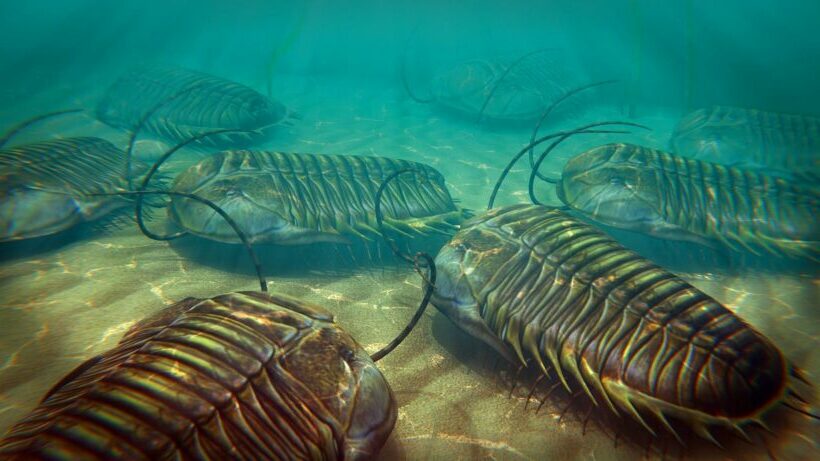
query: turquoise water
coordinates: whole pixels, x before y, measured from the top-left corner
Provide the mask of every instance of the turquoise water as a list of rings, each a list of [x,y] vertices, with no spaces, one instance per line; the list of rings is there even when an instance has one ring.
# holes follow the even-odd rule
[[[421,104],[409,97],[401,82],[402,66],[413,93],[426,97],[438,91],[436,77],[469,60],[508,63],[534,50],[549,49],[546,74],[564,91],[593,82],[618,80],[569,100],[570,108],[548,119],[543,134],[601,120],[623,120],[648,126],[652,131],[572,137],[547,159],[541,172],[556,177],[570,157],[609,142],[627,142],[667,151],[677,120],[694,109],[721,104],[817,118],[820,39],[814,30],[820,7],[813,2],[679,2],[617,1],[561,2],[371,2],[210,2],[180,2],[30,2],[0,5],[0,126],[9,127],[38,114],[66,108],[85,108],[87,112],[48,120],[20,133],[11,145],[72,136],[100,136],[123,150],[130,133],[97,120],[93,110],[112,82],[131,69],[156,64],[198,70],[246,85],[281,102],[299,116],[253,149],[344,155],[382,156],[422,162],[440,171],[459,206],[480,212],[508,159],[529,141],[534,120],[497,120],[439,103]],[[3,243],[0,270],[0,430],[4,431],[30,411],[53,384],[84,360],[115,346],[124,332],[137,321],[187,296],[206,297],[259,286],[243,252],[192,237],[170,243],[147,240],[130,220],[117,227],[103,232],[83,228],[55,240]],[[604,418],[585,424],[586,409],[581,405],[560,417],[572,397],[559,395],[536,414],[528,384],[509,391],[516,370],[494,365],[496,353],[457,328],[435,309],[429,309],[408,339],[379,365],[397,397],[398,421],[380,459],[500,458],[505,459],[632,459],[646,455],[644,438],[612,446],[613,423]],[[817,262],[722,252],[636,235],[615,235],[709,294],[770,338],[815,383],[818,374]],[[326,267],[321,249],[263,247],[260,251],[271,290],[325,306],[369,353],[384,345],[402,328],[422,297],[420,281],[410,268],[389,259],[333,257]],[[728,452],[669,444],[669,452],[698,458],[767,459],[766,445],[778,459],[810,459],[818,456],[816,422],[793,415],[763,442],[750,445],[730,443]],[[512,169],[496,205],[527,202],[528,165],[523,160]],[[155,160],[175,143],[144,132],[136,142],[135,157],[147,163]],[[162,168],[170,178],[215,151],[185,148]],[[541,200],[558,206],[553,186],[538,185]],[[157,210],[151,225],[163,229],[165,213]],[[816,390],[803,393],[815,414]],[[658,443],[647,456],[661,457],[665,441]]]

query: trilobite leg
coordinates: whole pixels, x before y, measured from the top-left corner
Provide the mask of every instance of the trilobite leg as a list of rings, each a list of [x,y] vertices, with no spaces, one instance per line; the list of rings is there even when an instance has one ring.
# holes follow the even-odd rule
[[[526,399],[524,408],[525,412],[528,406],[529,402],[538,386],[545,376],[543,374],[539,374],[536,379],[529,392]]]

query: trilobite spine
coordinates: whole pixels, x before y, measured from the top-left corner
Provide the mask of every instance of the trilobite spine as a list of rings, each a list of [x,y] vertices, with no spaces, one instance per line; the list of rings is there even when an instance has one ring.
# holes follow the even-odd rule
[[[457,209],[447,189],[442,174],[428,165],[404,160],[378,157],[308,154],[251,151],[224,151],[216,154],[178,176],[173,186],[174,190],[201,194],[211,180],[240,173],[254,177],[236,185],[239,190],[254,188],[253,182],[265,178],[264,187],[270,191],[276,191],[276,201],[286,208],[286,217],[292,225],[324,232],[357,235],[373,236],[378,235],[374,199],[379,187],[386,177],[399,170],[409,169],[413,172],[401,175],[389,183],[381,201],[381,207],[387,227],[409,235],[422,234],[439,226],[444,231],[461,221],[462,211]],[[186,201],[174,199],[171,214],[178,214],[178,208]]]
[[[656,194],[661,203],[664,220],[694,235],[720,242],[733,249],[744,248],[754,253],[766,252],[777,256],[802,257],[816,260],[820,259],[819,230],[816,217],[820,214],[820,189],[815,185],[802,182],[792,182],[755,171],[723,166],[719,164],[686,158],[635,145],[615,144],[603,147],[611,151],[611,158],[629,159],[629,162],[654,171],[658,178]]]
[[[311,332],[332,325],[332,315],[258,293],[233,293],[206,300],[187,298],[129,331],[116,348],[83,365],[58,383],[29,417],[14,426],[0,443],[0,459],[338,459],[343,456],[345,422],[336,421],[328,406],[299,381],[300,371],[288,366],[287,353],[301,346],[300,341]],[[321,356],[313,366],[322,368]]]
[[[783,397],[787,381],[786,361],[774,345],[719,303],[687,283],[628,250],[594,228],[558,211],[531,204],[497,209],[467,222],[437,259],[441,279],[470,293],[489,329],[514,350],[523,363],[528,356],[546,372],[550,364],[564,383],[576,382],[597,404],[628,413],[642,423],[641,412],[653,414],[668,427],[667,415],[688,423],[694,430],[709,437],[708,427],[718,425],[739,429],[747,422],[758,420],[765,411]],[[444,264],[453,254],[459,254],[460,265]],[[458,305],[470,304],[461,299]]]

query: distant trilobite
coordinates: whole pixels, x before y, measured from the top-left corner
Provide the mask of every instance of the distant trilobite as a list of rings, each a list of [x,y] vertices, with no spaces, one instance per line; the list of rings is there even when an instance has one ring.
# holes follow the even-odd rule
[[[232,146],[247,145],[267,139],[272,128],[287,121],[293,114],[283,105],[242,84],[200,72],[177,68],[150,67],[125,74],[110,87],[98,105],[96,114],[100,120],[112,126],[132,130],[138,127],[144,116],[150,115],[144,123],[145,128],[156,135],[172,141],[183,141],[200,134],[218,129],[245,130],[241,133],[205,137],[197,141],[200,145],[217,146],[228,144]]]
[[[434,103],[447,110],[479,120],[487,120],[499,122],[519,122],[537,120],[548,106],[575,84],[576,77],[568,64],[568,57],[550,49],[540,49],[514,58],[500,57],[467,60],[438,73],[430,80],[430,96],[420,97],[412,90],[406,74],[406,63],[402,62],[402,77],[405,88],[410,97],[419,103]],[[580,109],[580,103],[566,108],[559,116],[565,116]]]

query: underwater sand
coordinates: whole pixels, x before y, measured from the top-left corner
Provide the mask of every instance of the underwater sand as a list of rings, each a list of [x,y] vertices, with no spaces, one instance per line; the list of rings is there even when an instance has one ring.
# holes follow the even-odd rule
[[[233,291],[259,288],[240,249],[234,262],[218,265],[189,254],[208,251],[211,243],[191,237],[181,243],[154,242],[143,237],[132,224],[121,229],[0,263],[0,433],[29,411],[52,385],[81,362],[115,345],[131,324],[184,297],[207,297]],[[394,391],[399,407],[399,420],[379,459],[562,459],[629,460],[645,457],[644,447],[612,441],[612,429],[591,421],[584,432],[584,412],[571,409],[559,420],[569,398],[549,398],[537,414],[535,397],[525,410],[529,384],[520,384],[509,398],[513,368],[499,363],[494,352],[464,334],[431,306],[408,340],[379,364]],[[322,81],[294,77],[278,81],[279,98],[302,114],[302,120],[269,143],[270,148],[286,151],[390,156],[428,163],[443,172],[452,195],[466,208],[483,209],[493,184],[509,157],[524,145],[530,134],[526,127],[491,128],[409,101],[398,88],[334,80]],[[277,251],[265,248],[269,289],[319,304],[335,313],[340,324],[371,353],[388,342],[408,321],[421,297],[420,280],[410,267],[394,264],[356,265],[347,270],[283,269],[287,261],[272,261]],[[789,358],[801,366],[812,383],[820,379],[819,288],[817,275],[755,273],[729,276],[705,267],[703,272],[680,274],[770,337]],[[637,121],[652,126],[655,131],[630,135],[602,135],[571,139],[543,170],[557,174],[566,159],[584,147],[617,140],[664,148],[677,115],[639,111]],[[820,459],[817,425],[795,415],[797,429],[784,431],[768,444],[778,459]],[[49,131],[71,134],[99,134],[123,146],[125,135],[82,117],[45,124],[18,141],[46,136]],[[521,162],[508,180],[498,204],[526,201],[526,166]],[[698,458],[768,459],[764,449],[742,444],[727,453],[707,448]],[[567,127],[596,120],[626,118],[619,108],[598,109],[559,125]],[[167,171],[178,171],[205,155],[190,151],[171,161]],[[149,159],[162,149],[162,144],[148,140],[139,142],[140,157]],[[98,93],[95,88],[81,93],[79,102],[89,107]],[[61,100],[60,93],[49,97],[53,109],[73,106],[70,100]],[[554,201],[552,193],[542,186],[541,198]],[[76,98],[77,88],[63,90]]]

